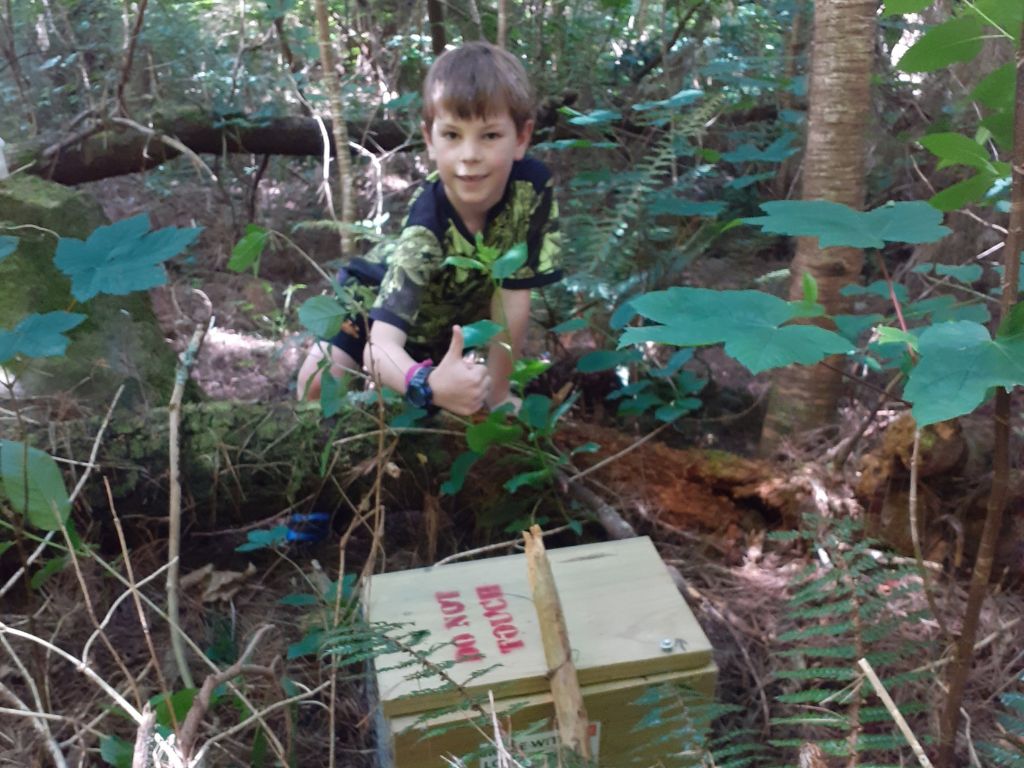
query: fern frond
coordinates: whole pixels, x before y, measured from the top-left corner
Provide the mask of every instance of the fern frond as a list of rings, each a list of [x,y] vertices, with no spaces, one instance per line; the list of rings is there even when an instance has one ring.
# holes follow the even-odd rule
[[[778,652],[778,655],[783,656],[815,658],[822,658],[843,659],[856,660],[860,655],[854,645],[847,644],[842,645],[818,647],[809,647],[794,649],[786,649]]]
[[[795,620],[808,620],[828,617],[838,615],[844,615],[849,616],[854,609],[854,604],[852,600],[848,599],[811,607],[795,608],[790,613],[790,617]]]
[[[776,677],[784,679],[807,680],[821,680],[845,682],[858,678],[858,674],[852,667],[814,667],[801,669],[780,670],[775,673]]]
[[[848,635],[854,627],[852,621],[844,621],[834,624],[818,625],[791,630],[781,634],[777,639],[781,642],[792,642],[822,637],[836,637]]]

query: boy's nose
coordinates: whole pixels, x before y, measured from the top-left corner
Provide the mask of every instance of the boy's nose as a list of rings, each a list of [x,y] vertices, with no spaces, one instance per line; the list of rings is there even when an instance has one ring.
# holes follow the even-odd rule
[[[477,162],[480,158],[480,147],[478,143],[473,141],[467,141],[463,143],[461,160],[464,162]]]

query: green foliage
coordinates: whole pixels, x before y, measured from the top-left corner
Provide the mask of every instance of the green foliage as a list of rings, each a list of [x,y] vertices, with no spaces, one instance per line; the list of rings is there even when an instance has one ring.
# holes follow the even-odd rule
[[[1024,315],[1024,306],[1018,304],[1013,315],[1017,320],[1004,328],[992,339],[987,329],[981,324],[963,321],[939,324],[926,329],[919,338],[918,348],[922,358],[911,372],[903,395],[912,402],[915,421],[922,426],[969,413],[987,399],[994,387],[1012,388],[1024,383],[1024,331],[1019,322]]]
[[[47,453],[23,443],[0,440],[0,477],[5,495],[13,508],[24,516],[29,524],[44,531],[55,531],[66,525],[70,511],[70,503],[63,477],[55,462]]]
[[[198,237],[202,228],[186,228],[168,227],[150,232],[149,214],[141,214],[107,226],[99,227],[84,241],[73,238],[60,238],[54,258],[55,265],[72,280],[71,293],[78,301],[85,301],[101,293],[121,295],[158,286],[166,283],[166,275],[161,264],[180,253]]]
[[[843,204],[822,200],[769,201],[760,205],[766,216],[744,218],[745,223],[762,227],[764,231],[782,235],[817,237],[821,248],[837,246],[860,248],[882,248],[886,242],[928,243],[937,241],[949,234],[950,230],[941,224],[941,213],[924,202],[891,202],[867,212],[857,211]]]
[[[85,315],[60,311],[55,311],[44,314],[32,314],[26,317],[11,331],[0,330],[0,364],[11,361],[18,355],[34,357],[63,356],[70,341],[64,334],[76,327],[86,319]]]
[[[246,228],[245,234],[234,247],[227,265],[233,271],[240,272],[251,269],[254,275],[258,274],[261,258],[269,239],[270,233],[264,228],[254,224],[249,224]]]
[[[343,323],[349,314],[345,307],[335,299],[325,296],[313,296],[300,306],[298,313],[300,322],[312,333],[318,337],[328,339],[336,335],[341,329]]]
[[[622,335],[620,345],[651,341],[678,346],[702,346],[724,342],[726,352],[754,373],[794,363],[808,364],[817,362],[830,354],[843,354],[852,351],[851,344],[837,334],[814,326],[785,324],[801,316],[801,307],[765,293],[754,291],[721,291],[693,288],[672,288],[665,291],[650,293],[632,300],[631,305],[642,317],[660,324],[627,328]]]
[[[1001,694],[999,698],[1003,710],[996,716],[1002,736],[998,743],[985,742],[978,745],[979,752],[991,760],[991,765],[1001,768],[1024,768],[1024,674],[1019,674],[1017,680],[1017,689]]]

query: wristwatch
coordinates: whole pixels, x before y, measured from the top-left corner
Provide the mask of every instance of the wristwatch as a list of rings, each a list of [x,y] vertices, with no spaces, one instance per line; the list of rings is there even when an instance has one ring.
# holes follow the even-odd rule
[[[431,365],[422,365],[415,371],[408,382],[404,398],[412,405],[424,409],[431,415],[437,413],[440,409],[433,402],[433,393],[427,381],[430,374],[435,368]]]

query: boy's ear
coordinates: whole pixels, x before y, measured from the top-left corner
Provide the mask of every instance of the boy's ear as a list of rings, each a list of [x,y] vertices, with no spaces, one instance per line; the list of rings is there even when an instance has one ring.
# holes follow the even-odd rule
[[[526,120],[521,129],[517,134],[516,151],[515,160],[522,160],[530,144],[534,125],[534,120]]]
[[[430,160],[434,160],[434,148],[432,143],[431,132],[427,127],[426,122],[421,120],[420,127],[428,152],[428,157]]]

